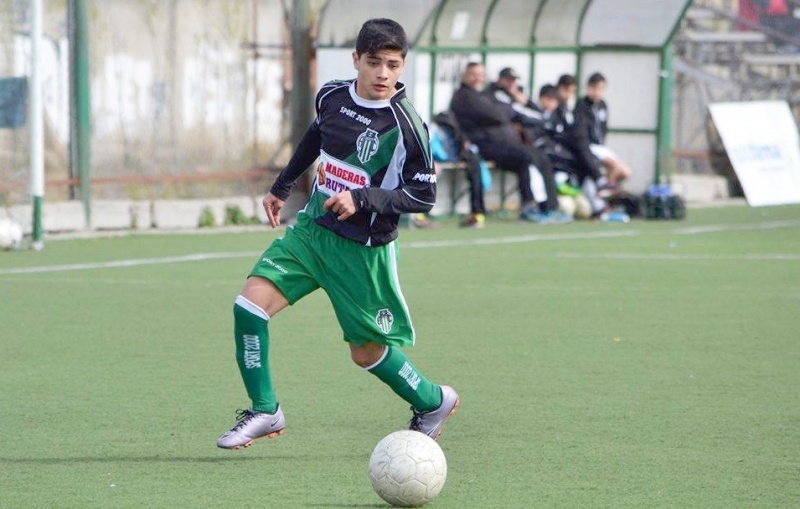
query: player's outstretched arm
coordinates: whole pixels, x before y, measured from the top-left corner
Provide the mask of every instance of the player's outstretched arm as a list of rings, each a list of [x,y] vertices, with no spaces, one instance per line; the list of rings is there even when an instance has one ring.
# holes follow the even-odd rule
[[[262,202],[265,212],[272,227],[275,228],[280,225],[280,212],[285,202],[271,193],[269,193],[263,198]]]
[[[304,173],[320,154],[321,141],[321,137],[317,122],[315,120],[305,133],[288,164],[275,180],[269,192],[282,201],[285,201],[289,196],[291,189],[299,177]]]

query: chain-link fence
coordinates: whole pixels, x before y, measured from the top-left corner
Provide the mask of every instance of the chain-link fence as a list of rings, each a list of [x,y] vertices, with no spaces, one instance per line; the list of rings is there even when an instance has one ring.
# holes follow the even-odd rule
[[[287,45],[287,8],[279,0],[86,0],[88,21],[89,83],[91,94],[91,151],[92,197],[97,198],[149,198],[253,193],[254,178],[262,178],[280,142],[286,137],[285,102],[289,64]],[[41,61],[45,126],[45,163],[48,195],[52,201],[68,198],[76,182],[69,168],[70,78],[67,0],[44,0],[44,36]],[[0,0],[0,78],[25,77],[30,75],[29,0]],[[27,201],[28,134],[26,125],[16,129],[0,128],[0,199],[9,204]]]

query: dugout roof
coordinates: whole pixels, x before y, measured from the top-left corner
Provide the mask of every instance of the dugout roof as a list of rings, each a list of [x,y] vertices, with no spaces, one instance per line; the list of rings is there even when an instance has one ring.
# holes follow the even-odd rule
[[[660,47],[666,44],[691,0],[438,0],[328,0],[323,9],[317,39],[318,47],[352,47],[360,25],[370,17],[387,17],[397,20],[405,27],[416,48],[473,48],[482,47],[498,49],[545,48],[576,48],[602,45],[613,46]]]
[[[562,73],[574,74],[580,84],[594,71],[602,72],[609,79],[608,100],[611,112],[609,144],[631,163],[640,181],[633,186],[641,190],[668,169],[671,152],[671,40],[692,0],[328,0],[323,9],[317,33],[318,62],[323,76],[332,67],[323,60],[326,50],[352,51],[359,28],[365,20],[375,17],[392,17],[404,26],[412,42],[411,66],[407,66],[405,81],[412,84],[412,99],[426,119],[446,108],[466,61],[480,60],[486,65],[488,78],[493,81],[502,67],[514,67],[528,90],[535,91],[544,83],[553,83]]]

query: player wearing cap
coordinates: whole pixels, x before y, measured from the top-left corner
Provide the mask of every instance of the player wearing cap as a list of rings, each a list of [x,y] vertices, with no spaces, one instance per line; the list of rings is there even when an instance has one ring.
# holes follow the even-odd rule
[[[526,140],[524,135],[527,129],[537,129],[542,123],[542,115],[538,107],[524,92],[519,82],[520,77],[513,68],[507,67],[500,71],[497,81],[488,85],[486,92],[501,108],[506,109],[522,135],[520,139],[526,141],[534,164],[540,175],[545,188],[546,197],[545,201],[539,203],[540,210],[547,214],[551,217],[551,222],[568,222],[570,218],[558,209],[558,194],[553,165],[549,157],[530,140]]]

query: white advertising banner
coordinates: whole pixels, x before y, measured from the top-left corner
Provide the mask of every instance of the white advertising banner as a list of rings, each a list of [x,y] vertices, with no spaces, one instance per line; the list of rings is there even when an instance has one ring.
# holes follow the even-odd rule
[[[750,206],[758,206],[800,203],[800,136],[788,104],[783,101],[759,101],[757,102],[717,103],[710,105],[711,115]]]

